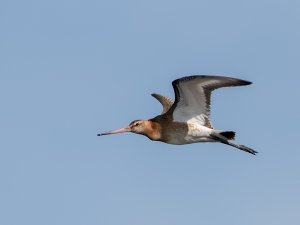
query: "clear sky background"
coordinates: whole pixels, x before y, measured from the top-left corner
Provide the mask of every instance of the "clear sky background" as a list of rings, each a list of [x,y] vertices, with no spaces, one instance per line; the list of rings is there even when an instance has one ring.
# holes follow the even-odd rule
[[[0,6],[0,225],[184,225],[265,225],[300,224],[300,150],[299,146],[300,96],[299,86],[300,78],[300,3],[296,0],[261,0],[243,1],[239,0],[135,1],[93,1],[63,0],[41,1],[2,0]],[[227,75],[252,81],[253,85],[245,87],[221,89],[214,93],[212,117],[216,128],[237,131],[237,143],[244,144],[257,150],[259,154],[254,156],[221,144],[199,144],[176,146],[150,141],[142,136],[131,134],[97,137],[97,133],[126,126],[134,119],[151,118],[161,112],[161,105],[149,95],[154,92],[173,97],[172,80],[187,75],[195,74]]]

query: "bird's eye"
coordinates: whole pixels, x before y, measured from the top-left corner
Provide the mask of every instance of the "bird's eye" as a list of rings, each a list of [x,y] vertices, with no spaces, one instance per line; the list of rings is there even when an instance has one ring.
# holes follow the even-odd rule
[[[136,123],[135,126],[139,126],[140,124],[141,123]]]

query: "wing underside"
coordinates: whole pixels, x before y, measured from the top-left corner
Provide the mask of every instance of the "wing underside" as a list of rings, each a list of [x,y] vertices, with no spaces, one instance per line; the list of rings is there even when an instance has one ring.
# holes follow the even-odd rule
[[[172,82],[175,94],[175,102],[169,111],[173,116],[173,120],[179,122],[197,122],[198,124],[212,128],[210,117],[211,92],[216,89],[223,87],[237,86],[248,85],[252,83],[247,81],[228,77],[218,76],[195,75],[181,78],[176,80]]]

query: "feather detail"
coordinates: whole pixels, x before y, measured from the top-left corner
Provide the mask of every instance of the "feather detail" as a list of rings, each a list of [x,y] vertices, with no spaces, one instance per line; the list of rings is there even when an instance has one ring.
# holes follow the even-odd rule
[[[153,93],[154,94],[150,94],[155,98],[162,104],[163,108],[163,110],[161,114],[163,114],[167,112],[172,106],[174,102],[171,98],[163,96],[159,94]]]

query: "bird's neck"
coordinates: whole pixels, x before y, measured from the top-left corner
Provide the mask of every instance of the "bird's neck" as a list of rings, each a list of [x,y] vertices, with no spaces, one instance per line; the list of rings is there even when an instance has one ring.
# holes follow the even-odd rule
[[[152,121],[148,121],[146,122],[146,126],[145,130],[144,135],[146,135],[149,139],[157,141],[161,139],[162,136],[161,131],[161,125],[157,122]]]

